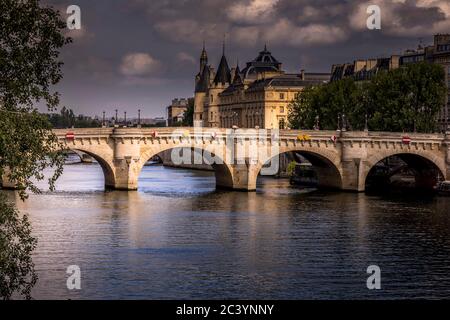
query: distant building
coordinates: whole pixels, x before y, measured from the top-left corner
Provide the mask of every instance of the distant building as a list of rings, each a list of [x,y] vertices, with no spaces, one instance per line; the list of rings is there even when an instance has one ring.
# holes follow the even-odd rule
[[[173,126],[184,121],[186,113],[189,105],[189,99],[183,98],[179,99],[176,99],[172,100],[172,104],[171,105],[167,107],[167,126]]]
[[[330,74],[322,73],[311,73],[287,74],[282,69],[282,63],[275,59],[265,47],[253,61],[247,63],[245,68],[241,71],[239,65],[230,69],[225,54],[224,49],[217,71],[208,64],[208,57],[204,47],[200,59],[200,70],[195,79],[194,120],[194,126],[230,128],[236,126],[243,128],[285,128],[287,124],[287,118],[290,104],[297,94],[303,90],[306,86],[323,84],[329,81]]]
[[[407,50],[400,56],[394,55],[389,58],[383,58],[364,60],[357,60],[352,63],[344,64],[336,64],[332,66],[331,75],[331,81],[335,81],[347,77],[352,77],[358,81],[370,80],[376,74],[381,70],[392,70],[408,64],[423,62],[425,61],[443,66],[446,76],[446,82],[448,90],[448,94],[446,102],[438,116],[438,121],[442,130],[449,130],[450,116],[450,34],[439,34],[434,36],[434,44],[426,47],[420,46],[414,50]]]
[[[400,56],[394,55],[386,58],[381,58],[362,60],[356,60],[352,63],[340,64],[336,64],[332,66],[331,75],[331,81],[336,81],[348,77],[353,77],[355,80],[360,81],[369,80],[380,71],[383,70],[387,71],[395,69],[399,67],[400,63]]]
[[[426,61],[440,65],[444,68],[445,72],[447,88],[447,93],[448,93],[445,105],[440,112],[438,119],[443,130],[450,130],[450,57],[450,34],[438,34],[434,36],[434,41],[433,45],[423,48],[419,47],[414,53],[412,52],[404,56],[403,60],[403,64],[412,63],[422,61]],[[415,57],[412,61],[411,57]]]
[[[166,125],[166,119],[162,117],[158,117],[154,118],[141,118],[140,120],[140,124],[143,126],[160,126],[162,127]],[[133,118],[132,120],[131,118],[131,123],[134,125],[138,125],[139,123],[139,119]]]

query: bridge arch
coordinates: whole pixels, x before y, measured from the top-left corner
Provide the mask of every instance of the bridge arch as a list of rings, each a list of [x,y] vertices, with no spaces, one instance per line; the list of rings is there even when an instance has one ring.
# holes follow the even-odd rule
[[[114,165],[110,159],[107,159],[107,157],[103,156],[96,152],[93,152],[87,149],[78,147],[70,147],[66,146],[65,150],[70,150],[76,152],[76,151],[84,153],[90,156],[96,160],[100,166],[102,170],[104,177],[105,187],[108,188],[115,188],[115,180],[116,182],[115,176]]]
[[[439,176],[445,179],[446,166],[444,160],[436,154],[430,151],[408,150],[394,150],[388,152],[372,153],[365,162],[365,168],[363,172],[363,185],[366,186],[368,179],[378,164],[385,160],[393,157],[397,157],[403,161],[407,166],[415,172],[416,186],[430,189],[436,184]]]
[[[315,148],[317,149],[299,148],[287,148],[281,150],[278,154],[267,159],[264,164],[259,165],[257,177],[262,170],[262,169],[268,162],[281,155],[291,152],[299,154],[312,164],[313,168],[317,175],[319,188],[330,189],[342,189],[343,185],[343,180],[342,169],[340,159],[338,154],[330,150]]]
[[[226,188],[232,189],[234,185],[233,172],[232,167],[228,164],[221,158],[214,154],[211,155],[220,160],[219,163],[210,164],[215,174],[216,188]],[[177,149],[182,149],[186,150],[190,149],[192,153],[196,152],[202,154],[202,161],[204,161],[204,152],[210,152],[212,151],[200,146],[185,146],[181,145],[177,146],[171,145],[166,146],[157,149],[153,149],[153,148],[142,153],[138,162],[138,176],[139,176],[145,164],[152,158],[166,151]]]

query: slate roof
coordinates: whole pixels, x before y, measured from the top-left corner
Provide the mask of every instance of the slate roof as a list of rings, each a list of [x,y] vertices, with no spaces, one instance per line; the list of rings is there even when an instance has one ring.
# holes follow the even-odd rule
[[[220,83],[224,85],[227,83],[231,83],[231,72],[226,59],[225,55],[222,55],[214,81],[214,82],[217,86]]]

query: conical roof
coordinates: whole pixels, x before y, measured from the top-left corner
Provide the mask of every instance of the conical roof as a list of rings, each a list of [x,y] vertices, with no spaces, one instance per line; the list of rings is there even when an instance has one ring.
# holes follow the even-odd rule
[[[239,66],[239,64],[237,64],[235,71],[234,79],[233,80],[233,84],[240,84],[242,83],[241,72]]]
[[[195,92],[206,92],[208,89],[208,87],[210,79],[210,68],[207,66],[206,65],[203,69],[201,74],[200,75],[198,82],[196,83]]]
[[[220,84],[224,85],[227,83],[231,83],[231,72],[227,62],[227,60],[224,54],[223,54],[218,67],[214,82],[217,86],[220,82]]]

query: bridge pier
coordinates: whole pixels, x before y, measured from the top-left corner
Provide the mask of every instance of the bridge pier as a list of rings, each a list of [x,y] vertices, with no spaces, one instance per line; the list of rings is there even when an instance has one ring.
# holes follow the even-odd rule
[[[9,167],[5,167],[3,170],[3,173],[1,177],[0,175],[0,185],[2,189],[14,190],[18,189],[17,184],[15,181],[10,179],[9,176],[10,171]]]
[[[140,156],[141,158],[140,132],[136,132],[136,135],[132,137],[127,137],[122,134],[116,134],[115,138],[114,158],[113,162],[114,166],[114,189],[119,190],[127,190],[132,191],[138,189],[138,178],[142,168],[139,164]]]
[[[129,191],[134,191],[138,189],[138,180],[139,174],[141,170],[138,166],[137,162],[130,157],[125,158],[127,159],[118,159],[114,160],[114,168],[115,178],[113,183],[105,183],[109,189]]]
[[[360,192],[365,192],[365,179],[367,171],[366,163],[368,152],[366,142],[370,140],[368,131],[364,131],[362,132],[341,132],[341,138],[340,136],[341,146],[342,183],[342,189],[347,191]],[[357,143],[354,143],[356,139]]]
[[[450,132],[447,132],[445,135],[445,148],[446,158],[445,160],[446,172],[443,173],[447,176],[444,176],[445,180],[450,181]]]
[[[245,163],[239,164],[228,165],[227,168],[216,168],[216,188],[221,189],[225,189],[239,191],[256,191],[256,184],[258,175],[260,170],[260,166],[253,164],[246,158]],[[228,170],[228,172],[223,172],[224,170]]]
[[[342,162],[342,190],[348,191],[359,192],[365,192],[365,181],[364,177],[365,173],[364,165],[365,167],[364,161],[360,158],[356,158]]]
[[[10,180],[6,173],[2,175],[4,176],[1,177],[0,185],[2,189],[14,190],[18,189],[16,184],[15,181]]]

